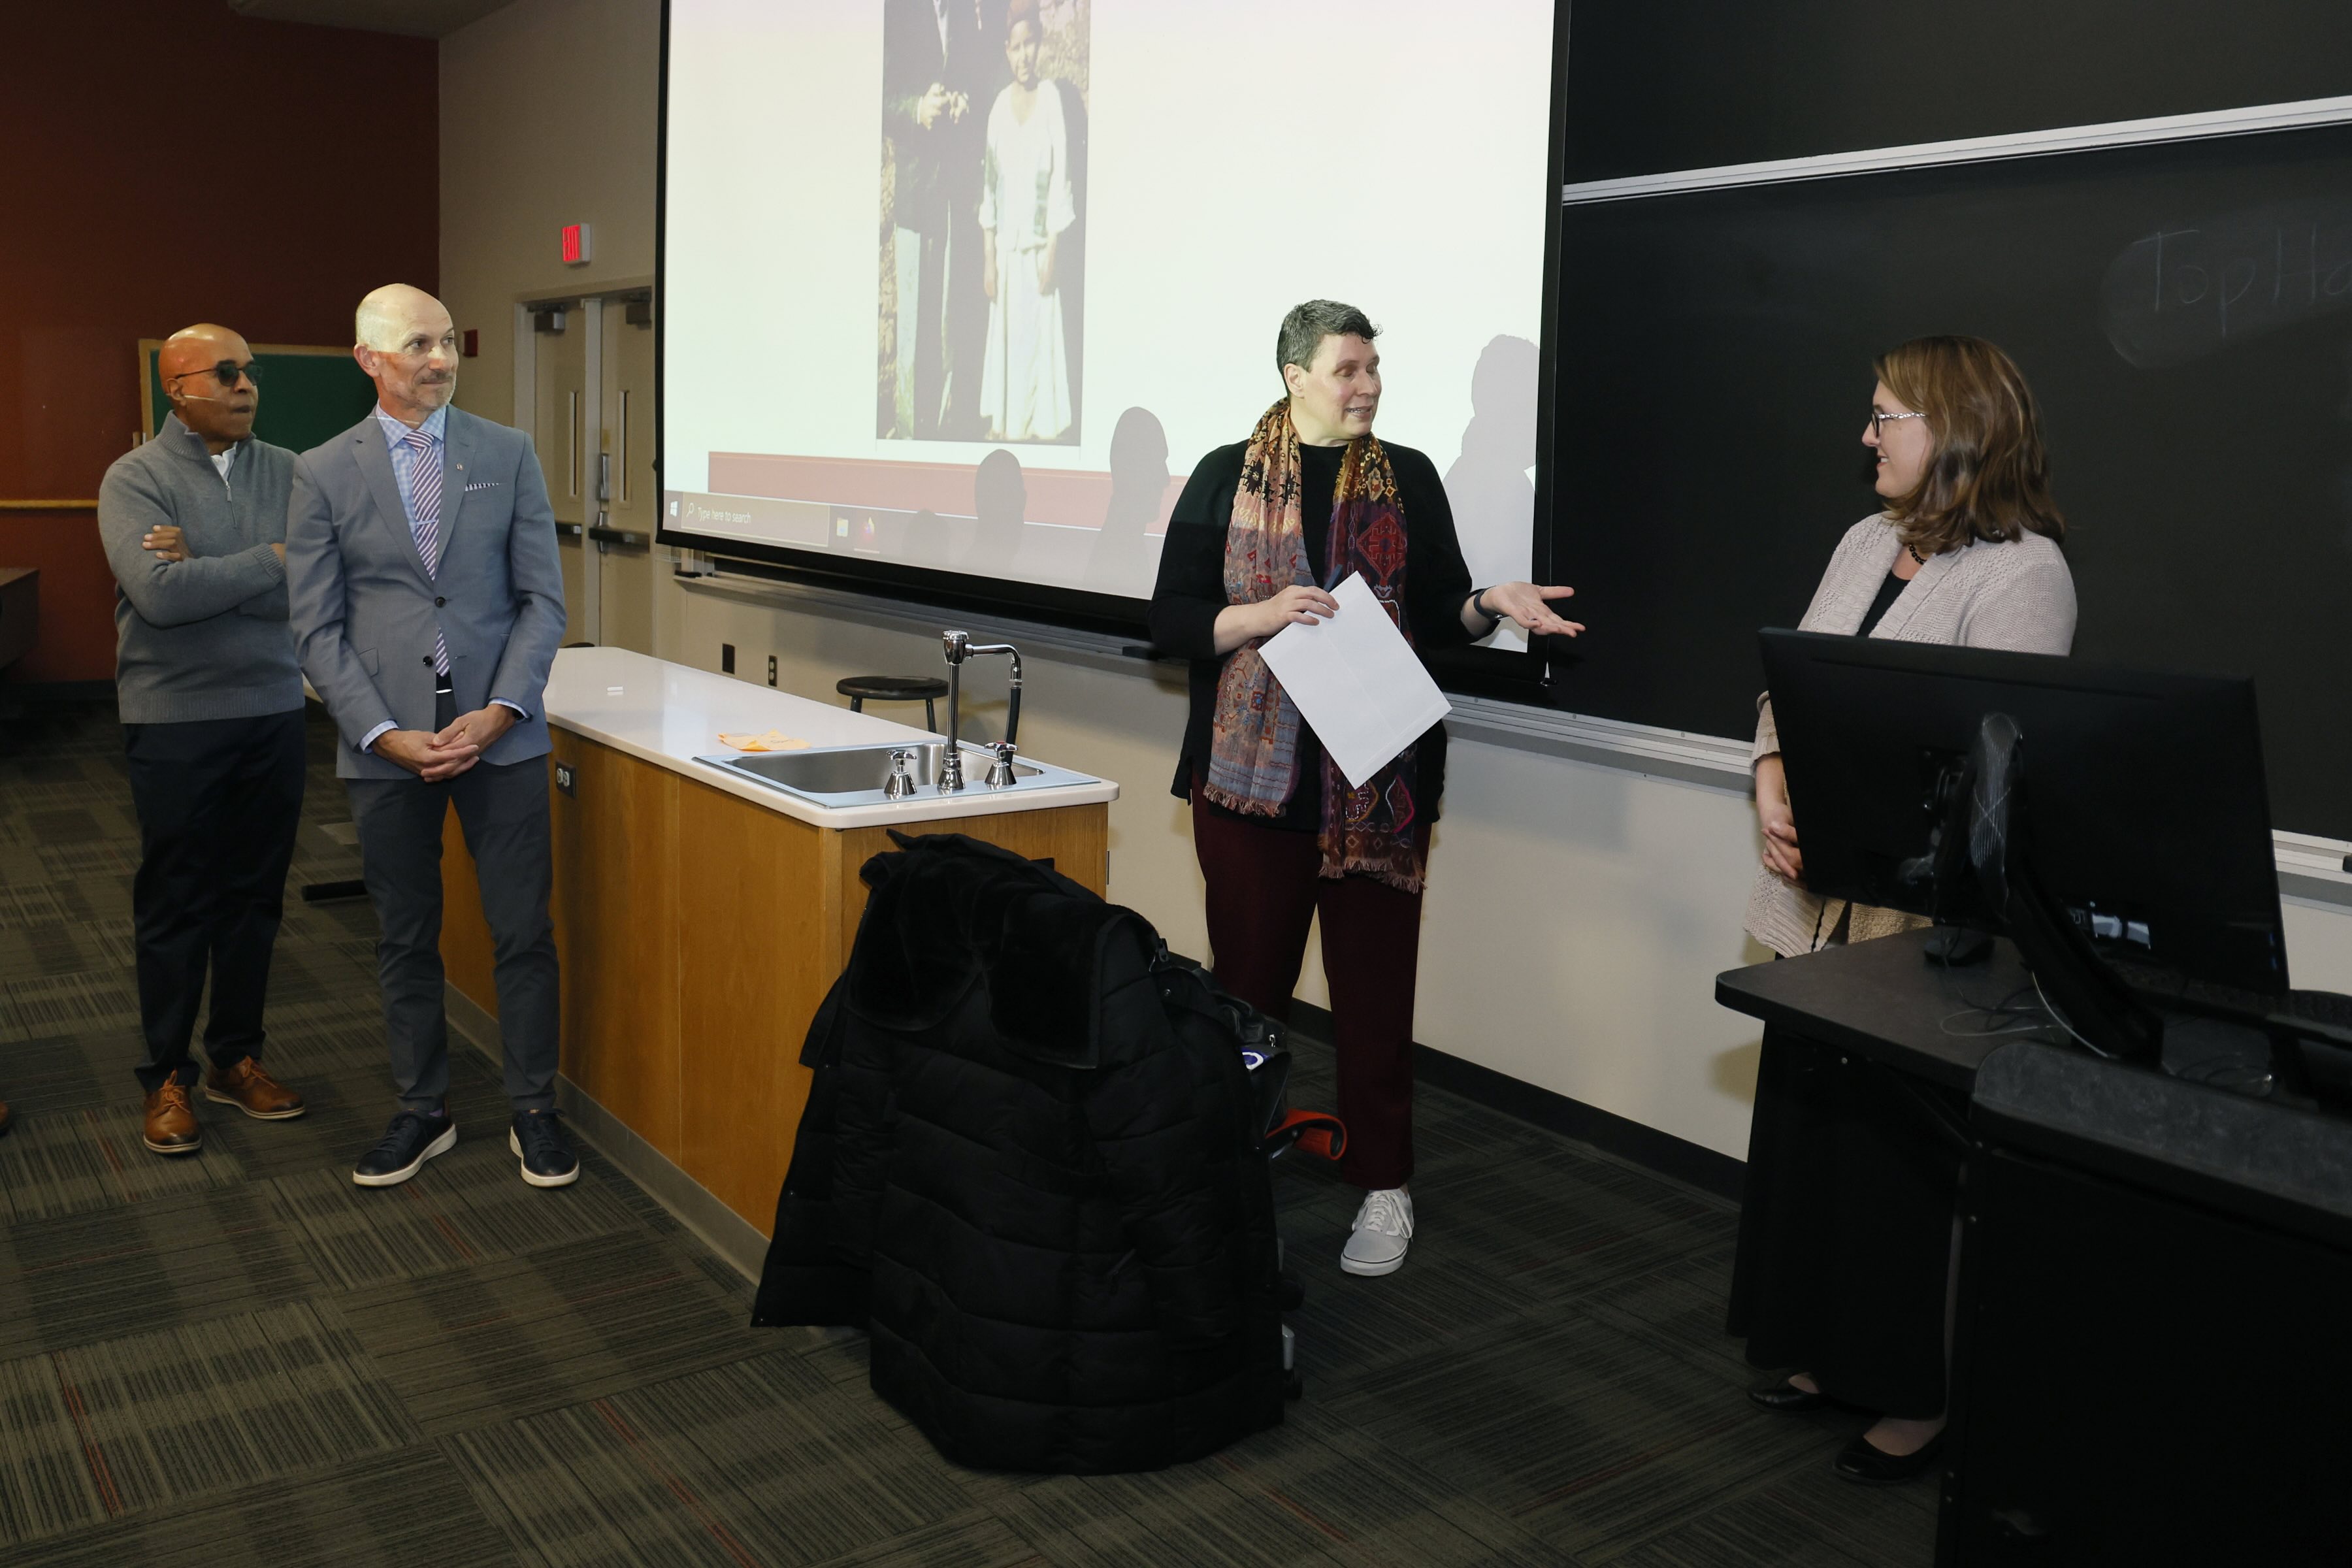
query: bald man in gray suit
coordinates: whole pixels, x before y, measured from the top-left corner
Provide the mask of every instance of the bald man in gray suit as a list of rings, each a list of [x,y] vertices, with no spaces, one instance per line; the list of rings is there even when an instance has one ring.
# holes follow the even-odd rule
[[[441,826],[453,805],[478,869],[484,914],[492,933],[512,1149],[527,1184],[553,1187],[575,1181],[579,1165],[557,1126],[552,1089],[558,1060],[558,969],[548,909],[552,873],[543,689],[566,623],[551,506],[527,435],[451,408],[459,353],[447,310],[422,290],[397,284],[372,292],[357,310],[355,357],[379,390],[379,406],[350,431],[304,454],[296,466],[286,545],[291,618],[301,665],[341,731],[337,769],[350,794],[367,885],[380,921],[379,968],[398,1109],[383,1141],[357,1162],[353,1182],[376,1188],[403,1183],[457,1140],[447,1104],[446,1026],[439,952]]]

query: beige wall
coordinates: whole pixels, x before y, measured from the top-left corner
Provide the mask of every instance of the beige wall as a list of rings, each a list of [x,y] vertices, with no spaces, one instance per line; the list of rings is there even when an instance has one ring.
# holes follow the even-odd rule
[[[519,299],[591,291],[599,284],[648,279],[654,275],[656,166],[660,14],[658,0],[519,0],[443,40],[440,51],[441,288],[456,325],[479,331],[480,354],[462,368],[457,402],[469,411],[503,423],[513,422],[513,310]],[[559,260],[558,230],[574,221],[592,225],[593,261],[569,268]]]
[[[1768,956],[1740,929],[1759,845],[1745,795],[1455,738],[1424,915],[1415,1038],[1443,1050],[1734,1157],[1744,1157],[1759,1028],[1713,1002],[1717,973]],[[1187,819],[1167,788],[1185,715],[1182,686],[1168,667],[1062,657],[1026,647],[1022,751],[1122,784],[1111,814],[1110,898],[1141,911],[1180,952],[1209,957]],[[936,637],[861,621],[852,610],[809,613],[747,604],[670,584],[660,657],[716,671],[724,642],[736,646],[738,679],[761,682],[772,653],[782,689],[828,702],[843,675],[928,673],[942,668]],[[2291,969],[2301,986],[2352,991],[2352,915],[2332,907],[2291,900],[2285,910]],[[981,729],[1002,732],[1001,672],[984,661],[970,678]],[[1317,952],[1310,952],[1298,994],[1327,1005]]]
[[[1739,928],[1758,847],[1748,802],[1738,795],[1458,739],[1433,854],[1414,1032],[1423,1042],[1719,1152],[1744,1155],[1759,1030],[1712,1001],[1714,974],[1762,956]],[[443,44],[443,279],[459,324],[483,327],[483,358],[467,367],[462,402],[495,418],[512,410],[508,313],[517,296],[650,274],[658,7],[652,0],[520,0]],[[1184,715],[1181,687],[1158,668],[1068,658],[1028,648],[1023,750],[1123,784],[1112,815],[1111,897],[1145,913],[1180,951],[1207,956],[1197,874],[1182,808],[1166,791]],[[783,689],[833,702],[833,681],[849,673],[927,673],[940,666],[936,640],[846,611],[811,614],[746,604],[679,588],[657,562],[656,653],[716,670],[722,642],[736,645],[740,678],[761,680],[773,653]],[[2352,990],[2352,915],[2299,901],[2287,910],[2291,959],[2299,984]],[[569,275],[551,260],[557,226],[579,218],[597,225],[597,266]],[[982,666],[973,677],[982,723],[1002,724],[997,670]],[[1324,1002],[1318,956],[1311,954],[1300,994]]]
[[[1416,1036],[1423,1042],[1736,1157],[1744,1155],[1758,1030],[1712,1002],[1713,974],[1759,956],[1739,928],[1756,845],[1748,802],[1738,795],[1458,739],[1452,751],[1425,911]],[[1185,807],[1167,792],[1186,710],[1181,679],[1170,667],[1062,657],[1027,647],[1021,742],[1024,752],[1121,783],[1111,814],[1110,897],[1142,912],[1180,952],[1210,957]],[[722,643],[736,645],[738,679],[761,682],[772,653],[782,689],[828,702],[843,675],[928,673],[943,668],[936,637],[858,621],[851,611],[814,614],[747,604],[673,585],[659,656],[716,671]],[[1002,731],[1001,671],[986,660],[970,677],[979,724],[991,736]],[[1327,1005],[1318,952],[1310,952],[1299,995]]]

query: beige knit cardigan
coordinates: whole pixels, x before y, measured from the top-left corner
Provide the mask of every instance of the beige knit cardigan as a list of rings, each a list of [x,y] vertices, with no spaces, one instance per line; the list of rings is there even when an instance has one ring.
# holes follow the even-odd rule
[[[2030,532],[2017,542],[1979,542],[1929,557],[1873,630],[1873,637],[2060,655],[2069,654],[2078,612],[2071,574],[2061,550],[2049,538]],[[1849,530],[1837,548],[1798,629],[1853,636],[1903,548],[1896,529],[1882,513],[1866,518]],[[1819,948],[1835,932],[1847,907],[1843,900],[1821,900],[1767,868],[1760,868],[1747,910],[1748,932],[1776,952],[1791,956]],[[1899,911],[1854,904],[1846,934],[1853,942],[1880,937],[1928,923]],[[1759,695],[1759,722],[1750,764],[1780,750],[1769,692]],[[1792,801],[1801,849],[1805,828],[1802,801]]]

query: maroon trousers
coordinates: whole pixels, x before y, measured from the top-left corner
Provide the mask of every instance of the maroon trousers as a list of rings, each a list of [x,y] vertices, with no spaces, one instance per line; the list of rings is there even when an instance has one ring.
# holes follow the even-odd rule
[[[1341,1170],[1346,1181],[1367,1189],[1402,1187],[1412,1174],[1411,1048],[1422,899],[1364,876],[1322,879],[1318,836],[1264,826],[1206,809],[1196,789],[1192,803],[1196,853],[1206,881],[1206,916],[1215,978],[1225,989],[1273,1018],[1286,1021],[1313,919],[1321,914],[1323,962],[1330,996],[1339,1082],[1338,1112],[1348,1129]]]

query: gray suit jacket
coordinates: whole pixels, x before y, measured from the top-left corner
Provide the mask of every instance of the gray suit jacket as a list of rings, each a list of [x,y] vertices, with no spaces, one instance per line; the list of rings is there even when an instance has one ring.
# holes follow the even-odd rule
[[[381,426],[372,413],[351,430],[303,454],[295,467],[286,539],[291,626],[303,670],[339,727],[338,775],[346,778],[413,777],[396,763],[357,749],[368,732],[387,720],[403,729],[433,731],[436,727],[432,652],[436,624],[446,641],[457,708],[461,714],[502,700],[527,714],[483,754],[484,762],[503,765],[541,756],[550,751],[542,691],[565,626],[562,570],[551,506],[529,436],[451,407],[446,418],[439,574],[428,579],[407,523]]]

